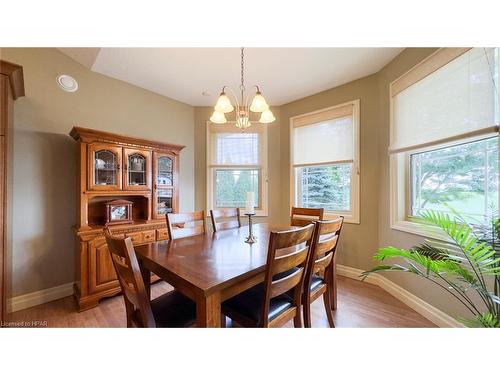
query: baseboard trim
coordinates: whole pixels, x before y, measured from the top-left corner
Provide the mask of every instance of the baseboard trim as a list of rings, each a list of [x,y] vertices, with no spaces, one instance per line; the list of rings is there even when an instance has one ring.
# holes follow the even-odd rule
[[[73,282],[46,289],[18,296],[12,298],[7,301],[8,307],[9,312],[13,312],[26,309],[35,306],[49,302],[69,296],[73,294]]]
[[[376,273],[368,276],[364,281],[371,284],[376,285],[380,287],[411,308],[435,324],[439,327],[448,328],[463,328],[464,326],[455,319],[427,302],[416,296],[408,291],[380,274]],[[361,281],[360,276],[363,270],[343,265],[337,265],[337,273],[343,276]]]

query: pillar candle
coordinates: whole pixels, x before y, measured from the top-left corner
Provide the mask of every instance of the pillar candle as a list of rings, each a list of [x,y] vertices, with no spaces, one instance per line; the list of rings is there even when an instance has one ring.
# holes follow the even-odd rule
[[[254,192],[247,192],[246,203],[246,214],[255,214],[254,203]]]

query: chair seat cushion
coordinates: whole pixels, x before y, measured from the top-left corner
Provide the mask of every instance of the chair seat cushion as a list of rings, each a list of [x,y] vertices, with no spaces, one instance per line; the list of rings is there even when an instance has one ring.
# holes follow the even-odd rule
[[[191,299],[176,291],[171,291],[151,301],[151,306],[157,327],[169,327],[173,328],[180,327],[188,327],[194,325],[196,322],[196,305]]]
[[[234,312],[252,321],[256,324],[257,326],[261,317],[264,298],[264,288],[263,284],[259,284],[254,287],[241,293],[234,297],[226,301],[222,305],[222,310],[224,314],[230,317],[232,316],[231,312]],[[288,309],[293,306],[293,299],[287,295],[284,294],[271,299],[270,304],[268,318],[270,322]]]
[[[313,274],[311,281],[310,290],[311,291],[313,291],[320,287],[323,283],[324,285],[324,280],[320,277],[317,275]],[[285,277],[291,274],[297,270],[299,268],[291,268],[293,269],[284,272],[277,275],[276,276],[280,278]],[[293,295],[293,290],[291,290],[286,293],[289,295]]]
[[[313,275],[311,280],[310,291],[313,291],[320,287],[323,283],[324,285],[324,280],[320,277],[316,275]]]

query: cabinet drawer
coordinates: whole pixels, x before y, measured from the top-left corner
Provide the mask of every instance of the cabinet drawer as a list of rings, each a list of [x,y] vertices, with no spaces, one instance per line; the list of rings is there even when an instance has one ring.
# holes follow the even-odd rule
[[[138,244],[142,242],[142,233],[140,232],[133,232],[131,233],[127,233],[126,236],[131,238],[133,244]]]
[[[164,229],[157,229],[157,241],[169,240],[168,239],[168,232],[167,228],[162,228]]]
[[[154,242],[155,240],[155,230],[148,230],[150,231],[146,231],[142,232],[142,242],[145,243]]]

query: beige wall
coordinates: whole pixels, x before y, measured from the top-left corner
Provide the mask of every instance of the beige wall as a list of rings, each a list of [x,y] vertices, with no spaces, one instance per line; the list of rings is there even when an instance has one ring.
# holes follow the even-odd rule
[[[338,263],[358,268],[365,269],[372,265],[371,258],[378,245],[378,227],[377,223],[378,201],[378,129],[379,125],[378,110],[378,96],[377,75],[372,75],[346,84],[281,106],[281,208],[280,221],[289,222],[290,198],[290,118],[302,114],[344,103],[353,100],[360,99],[360,220],[360,224],[345,224],[339,249]]]
[[[268,217],[255,219],[257,222],[262,221],[273,223],[279,223],[281,210],[280,194],[281,194],[280,184],[281,178],[280,162],[281,158],[280,145],[280,108],[271,108],[277,120],[268,125],[268,136]],[[210,107],[195,107],[195,180],[196,184],[195,195],[195,206],[197,210],[202,210],[206,209],[206,141],[206,123],[214,109]]]
[[[0,50],[0,58],[23,66],[26,91],[26,96],[15,101],[13,180],[14,188],[13,207],[13,296],[19,295],[72,282],[74,278],[74,236],[70,227],[75,224],[76,198],[76,157],[75,142],[67,135],[74,125],[185,145],[181,154],[180,177],[181,182],[180,199],[180,208],[187,211],[194,209],[194,109],[190,106],[161,96],[129,84],[90,71],[53,48],[33,49],[7,49]],[[74,93],[66,93],[58,88],[55,81],[57,75],[63,73],[73,76],[79,82],[79,90]]]

